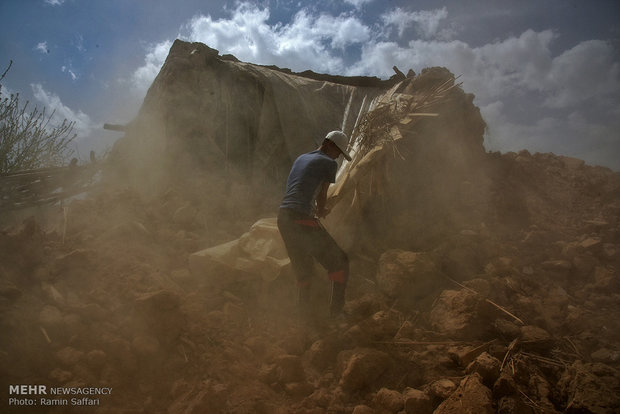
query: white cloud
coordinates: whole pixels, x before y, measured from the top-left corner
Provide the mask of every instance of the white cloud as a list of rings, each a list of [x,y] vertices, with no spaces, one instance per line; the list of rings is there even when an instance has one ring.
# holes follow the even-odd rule
[[[307,9],[300,9],[288,24],[270,22],[269,9],[241,2],[228,18],[214,19],[210,16],[196,16],[180,29],[179,39],[204,43],[225,53],[233,54],[243,61],[288,67],[296,71],[309,69],[319,72],[350,75],[392,76],[394,64],[405,72],[410,68],[418,72],[425,67],[444,66],[460,77],[465,91],[473,93],[490,128],[487,144],[490,149],[514,150],[526,148],[536,151],[591,155],[590,162],[595,162],[595,153],[609,160],[611,153],[620,160],[617,116],[620,87],[620,67],[611,44],[598,40],[584,41],[558,54],[553,51],[553,44],[560,34],[550,30],[537,31],[529,30],[475,48],[460,40],[451,40],[445,35],[448,13],[446,8],[427,11],[406,12],[396,9],[383,15],[383,22],[402,36],[409,27],[415,29],[420,37],[406,44],[387,41],[385,27],[366,25],[353,14],[332,15],[315,13]],[[132,82],[136,89],[144,93],[159,71],[173,41],[165,41],[150,47],[143,66],[134,71]],[[585,114],[581,118],[575,115],[567,122],[568,113],[595,101],[601,120],[594,121]],[[519,105],[529,111],[530,121],[517,121],[511,111]],[[350,64],[345,64],[345,51],[351,54],[351,46],[360,47],[362,53]],[[365,1],[348,1],[359,8]]]
[[[371,39],[371,29],[363,24],[357,17],[346,15],[335,16],[323,15],[315,16],[303,9],[298,12],[290,23],[286,25],[267,23],[270,16],[268,9],[261,9],[248,3],[242,3],[233,12],[229,19],[214,19],[210,16],[195,16],[183,27],[178,37],[185,40],[201,42],[224,53],[231,53],[241,60],[259,64],[272,64],[297,70],[311,69],[319,72],[340,73],[344,71],[343,59],[339,56],[345,48],[351,45],[364,43]],[[132,80],[136,90],[145,92],[159,71],[173,42],[168,40],[149,47],[144,64],[134,72]]]
[[[272,27],[267,24],[269,13],[268,9],[262,9],[243,2],[233,13],[230,19],[222,19],[214,20],[209,16],[196,16],[183,28],[181,37],[190,41],[199,41],[219,50],[234,54],[241,59],[262,59],[266,56],[271,57],[277,48],[275,41],[274,32],[278,30],[278,26]]]
[[[159,72],[166,58],[173,41],[164,41],[164,42],[151,46],[145,57],[144,65],[140,67],[133,73],[131,81],[134,92],[141,94],[145,93]]]
[[[398,35],[402,37],[406,28],[413,26],[420,37],[427,39],[433,38],[438,33],[440,22],[448,16],[447,8],[445,8],[428,11],[416,11],[410,12],[397,8],[390,11],[380,17],[386,26],[395,26],[398,32]]]
[[[66,119],[71,122],[75,122],[74,131],[80,137],[89,136],[95,126],[88,115],[81,111],[75,111],[63,104],[60,98],[56,95],[45,90],[41,84],[31,84],[33,95],[37,101],[41,103],[46,109],[46,115],[49,116],[53,111],[52,122],[52,127],[59,126],[65,118]]]
[[[286,25],[269,25],[267,22],[270,16],[268,9],[262,9],[243,2],[233,13],[230,19],[213,20],[210,16],[195,16],[186,27],[184,37],[188,40],[202,42],[219,50],[231,53],[241,59],[258,63],[278,64],[283,61],[290,67],[295,67],[300,70],[315,67],[325,70],[340,68],[340,60],[328,49],[333,48],[342,49],[352,44],[365,42],[370,39],[370,29],[356,17],[344,15],[336,16],[323,15],[315,16],[303,9],[296,13],[291,23]]]
[[[53,6],[57,6],[61,5],[66,1],[64,0],[44,0],[44,2],[48,4]]]
[[[405,72],[411,68],[418,72],[425,67],[438,66],[445,66],[457,75],[472,75],[475,80],[479,75],[476,62],[478,58],[475,51],[465,43],[460,41],[452,41],[448,42],[416,40],[410,42],[407,47],[402,47],[398,43],[385,41],[369,42],[363,46],[360,59],[346,71],[351,75],[376,75],[386,78],[393,74],[392,66],[396,65]]]
[[[76,34],[74,39],[72,42],[73,44],[79,52],[83,52],[82,53],[86,51],[86,49],[84,45],[84,39],[82,35],[78,33],[79,34]]]
[[[2,99],[7,98],[16,93],[12,89],[8,87],[4,84],[0,83],[0,98]]]
[[[361,8],[366,4],[371,2],[374,0],[345,0],[345,4],[346,3],[353,5],[356,9],[360,9]]]
[[[531,151],[552,152],[579,157],[593,164],[604,164],[620,170],[620,119],[618,112],[620,89],[620,64],[615,60],[613,47],[604,41],[584,41],[556,56],[552,52],[552,44],[558,35],[551,31],[538,32],[527,30],[521,34],[478,47],[473,47],[461,41],[438,41],[416,40],[403,47],[394,42],[377,41],[364,44],[361,58],[350,70],[350,74],[377,74],[386,77],[392,74],[392,66],[397,65],[402,71],[411,68],[417,71],[429,66],[444,66],[460,77],[465,91],[473,93],[490,130],[485,145],[492,150],[518,150],[526,148]],[[512,112],[519,109],[528,113],[528,121],[517,121]],[[593,109],[598,113],[592,117]]]
[[[620,63],[614,61],[614,50],[610,44],[599,40],[590,41],[582,42],[553,59],[551,66],[546,74],[545,83],[542,88],[550,94],[545,101],[545,104],[551,107],[561,108],[573,106],[595,97],[600,98],[607,95],[620,93]]]
[[[367,42],[370,38],[370,31],[368,27],[363,24],[360,20],[354,17],[341,16],[335,17],[326,15],[322,15],[313,22],[309,22],[311,29],[310,34],[315,41],[322,38],[331,39],[331,47],[343,49],[352,44]]]
[[[418,71],[425,67],[436,66],[445,66],[457,75],[461,75],[466,90],[474,92],[483,105],[502,97],[510,99],[511,95],[522,95],[529,92],[544,93],[547,97],[542,104],[551,107],[560,108],[577,105],[592,98],[612,95],[620,93],[620,64],[614,61],[614,51],[612,46],[602,41],[585,41],[556,57],[552,56],[551,45],[557,35],[551,31],[536,32],[528,30],[518,36],[474,48],[461,41],[437,41],[415,40],[403,47],[394,42],[369,42],[364,45],[361,58],[349,69],[350,74],[377,74],[385,77],[392,74],[391,66],[396,65],[403,69],[413,68]]]
[[[46,40],[42,42],[38,43],[34,49],[42,53],[49,53],[49,52]]]
[[[502,77],[502,84],[517,83],[515,86],[536,89],[540,83],[541,75],[551,66],[551,52],[550,47],[553,40],[556,36],[553,32],[549,30],[538,32],[527,30],[517,37],[513,36],[503,40],[472,49],[476,56],[475,69],[484,71],[483,77]]]
[[[488,133],[485,139],[485,146],[488,150],[497,151],[518,151],[526,148],[531,152],[548,152],[580,158],[593,165],[605,165],[620,171],[620,143],[617,131],[620,130],[620,117],[610,117],[604,122],[595,122],[589,119],[579,111],[559,116],[544,116],[532,122],[517,122],[511,119],[505,111],[502,102],[495,102],[480,108],[483,116],[488,125]]]
[[[66,73],[70,76],[73,81],[77,80],[79,76],[69,67],[63,65],[60,70],[64,73]]]

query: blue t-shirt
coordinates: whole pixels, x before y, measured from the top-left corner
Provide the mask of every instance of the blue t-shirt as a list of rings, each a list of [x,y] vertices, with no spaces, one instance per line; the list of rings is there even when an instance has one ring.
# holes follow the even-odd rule
[[[286,208],[301,212],[309,215],[313,215],[314,203],[320,185],[326,181],[334,184],[337,170],[337,162],[319,150],[300,155],[294,162],[287,180],[286,193],[279,208]]]

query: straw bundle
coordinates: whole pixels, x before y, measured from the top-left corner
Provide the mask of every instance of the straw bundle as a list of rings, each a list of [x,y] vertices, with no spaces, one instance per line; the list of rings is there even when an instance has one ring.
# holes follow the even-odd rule
[[[396,126],[405,126],[409,130],[420,117],[435,117],[440,115],[431,111],[439,104],[446,102],[447,92],[456,87],[460,87],[462,83],[454,83],[457,78],[451,77],[443,82],[431,88],[425,93],[419,93],[415,95],[401,94],[389,96],[387,102],[381,102],[373,109],[367,112],[356,125],[352,133],[352,145],[357,147],[355,158],[359,161],[374,148],[381,143],[395,141],[391,130]]]

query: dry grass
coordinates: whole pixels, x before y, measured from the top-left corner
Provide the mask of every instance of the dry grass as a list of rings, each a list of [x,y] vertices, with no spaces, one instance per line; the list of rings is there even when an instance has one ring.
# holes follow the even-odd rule
[[[418,120],[423,117],[435,117],[440,115],[433,111],[438,105],[447,101],[449,91],[462,85],[454,82],[459,78],[450,78],[432,88],[424,94],[417,96],[401,94],[397,99],[391,99],[389,103],[381,102],[372,110],[367,112],[353,129],[351,145],[357,145],[357,150],[354,162],[360,160],[374,148],[381,143],[394,141],[392,128],[399,125],[406,126],[408,130],[413,127]]]

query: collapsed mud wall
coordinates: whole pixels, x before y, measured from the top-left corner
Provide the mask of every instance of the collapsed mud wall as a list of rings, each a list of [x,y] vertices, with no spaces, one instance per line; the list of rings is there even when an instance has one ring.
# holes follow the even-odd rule
[[[375,78],[320,75],[309,72],[297,74],[288,70],[245,63],[202,44],[175,41],[164,65],[147,94],[138,116],[129,126],[126,136],[117,143],[112,158],[124,177],[133,177],[139,188],[157,190],[189,182],[196,175],[205,174],[206,181],[218,179],[249,183],[256,191],[246,193],[245,199],[236,200],[239,204],[248,203],[255,197],[270,197],[271,215],[275,213],[290,166],[299,154],[316,148],[327,132],[334,129],[343,129],[350,137],[371,110],[381,105],[398,105],[402,96],[423,103],[431,99],[434,88],[447,82],[455,87],[431,109],[440,116],[421,120],[400,127],[402,137],[391,150],[396,154],[383,161],[382,174],[375,174],[368,185],[377,189],[358,193],[366,199],[357,215],[349,218],[351,211],[335,208],[333,218],[341,223],[338,237],[345,246],[354,238],[378,240],[388,238],[387,245],[405,242],[411,245],[426,243],[429,237],[439,238],[446,233],[428,230],[456,226],[455,221],[470,221],[472,214],[487,214],[484,210],[473,211],[467,203],[485,204],[488,182],[478,173],[486,152],[482,146],[485,124],[473,102],[474,95],[465,93],[455,82],[454,75],[444,68],[425,70],[420,75],[396,76],[384,82]],[[461,210],[452,208],[464,198],[469,198]],[[472,201],[471,189],[475,189],[477,199]],[[411,234],[425,235],[412,240]]]
[[[350,133],[361,108],[385,88],[386,83],[374,78],[343,78],[305,74],[294,74],[288,71],[241,62],[230,56],[220,56],[218,51],[199,43],[189,43],[176,40],[171,49],[169,55],[147,94],[137,117],[131,124],[125,137],[118,142],[114,150],[117,162],[128,172],[137,173],[141,180],[152,174],[153,166],[164,167],[164,174],[178,175],[206,171],[236,175],[240,179],[250,179],[259,183],[267,181],[281,186],[292,162],[300,153],[314,149],[329,130],[342,129]],[[345,80],[338,84],[332,80]]]
[[[192,199],[192,211],[208,211],[216,199],[223,202],[212,213],[246,209],[249,224],[262,217],[275,215],[291,163],[300,154],[315,148],[328,130],[342,129],[352,137],[357,159],[340,170],[339,182],[346,175],[355,176],[345,184],[338,183],[340,195],[332,200],[332,212],[325,224],[345,248],[375,257],[390,248],[432,250],[457,233],[509,233],[532,226],[561,232],[575,222],[574,212],[591,220],[614,214],[596,208],[618,197],[617,175],[605,168],[585,165],[581,160],[549,154],[487,153],[482,143],[486,126],[472,95],[463,90],[452,73],[444,68],[430,68],[415,76],[412,72],[383,81],[376,78],[328,76],[245,63],[200,43],[175,42],[165,63],[146,96],[138,117],[129,125],[126,136],[117,143],[111,160],[124,183],[133,179],[137,187],[158,192],[173,189]],[[358,151],[363,127],[380,115],[390,112],[392,116],[366,135],[385,135],[363,151]]]

